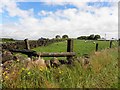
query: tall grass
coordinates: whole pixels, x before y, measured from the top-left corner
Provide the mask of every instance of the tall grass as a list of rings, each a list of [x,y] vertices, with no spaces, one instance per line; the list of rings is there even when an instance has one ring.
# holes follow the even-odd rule
[[[4,71],[3,72],[3,84],[2,82],[3,88],[117,88],[118,82],[118,60],[117,58],[118,56],[117,48],[114,49],[106,49],[96,53],[94,51],[90,56],[90,63],[87,68],[83,68],[85,67],[75,59],[73,64],[71,65],[61,65],[61,66],[57,68],[53,68],[47,69],[49,68],[43,68],[45,69],[35,67],[28,70],[27,68],[26,70],[26,62],[23,63],[22,61],[17,61],[11,64],[10,66],[6,67]]]

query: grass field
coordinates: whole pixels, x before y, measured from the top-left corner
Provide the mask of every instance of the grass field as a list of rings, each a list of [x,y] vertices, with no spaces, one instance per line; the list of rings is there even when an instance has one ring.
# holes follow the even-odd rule
[[[99,44],[98,48],[100,49],[98,49],[99,51],[105,49],[105,48],[109,48],[110,41],[89,41],[85,42],[84,40],[74,40],[74,50],[73,50],[76,54],[78,56],[82,56],[84,54],[90,54],[90,53],[95,51],[96,44],[92,42],[95,42]],[[54,43],[48,46],[44,47],[45,46],[34,48],[33,50],[37,51],[38,52],[66,52],[67,50],[67,41],[63,41],[65,42]],[[116,47],[117,47],[118,43],[119,42],[113,41],[113,45],[111,46]],[[50,58],[46,58],[44,59],[48,59]]]

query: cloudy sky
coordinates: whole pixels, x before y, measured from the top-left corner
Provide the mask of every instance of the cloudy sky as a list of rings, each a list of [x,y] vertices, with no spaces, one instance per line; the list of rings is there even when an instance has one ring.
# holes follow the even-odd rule
[[[65,34],[69,35],[70,38],[78,37],[82,35],[99,34],[104,38],[106,33],[108,39],[113,38],[118,38],[118,0],[2,0],[2,3],[0,3],[0,31],[1,31],[0,35],[3,37],[7,37],[17,39],[23,39],[27,38],[32,39],[37,39],[41,37],[52,38],[56,36],[56,35],[60,35],[61,36]]]

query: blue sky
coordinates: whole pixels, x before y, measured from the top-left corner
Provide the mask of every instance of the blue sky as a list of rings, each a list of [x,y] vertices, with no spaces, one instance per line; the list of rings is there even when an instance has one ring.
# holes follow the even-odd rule
[[[108,2],[88,2],[87,4],[88,6],[92,6],[97,8],[104,7],[112,7],[112,4],[114,3]]]
[[[16,3],[18,7],[22,10],[26,10],[33,9],[34,13],[34,16],[37,18],[43,18],[43,17],[38,15],[39,12],[43,10],[46,11],[50,11],[54,13],[55,12],[58,10],[63,10],[72,8],[81,9],[76,7],[76,6],[70,4],[62,5],[50,5],[46,4],[43,2],[18,2]],[[3,14],[2,12],[2,17],[3,19],[1,23],[7,23],[14,22],[18,22],[20,17],[16,16],[13,17],[9,16],[9,14],[6,10]],[[108,2],[87,2],[86,5],[88,6],[97,7],[95,8],[106,7],[112,7],[112,3]],[[86,10],[87,13],[95,14],[95,12],[91,10]]]
[[[26,10],[33,9],[34,15],[36,18],[44,18],[42,16],[38,15],[39,12],[44,10],[45,11],[50,11],[54,13],[55,12],[58,10],[63,10],[71,8],[78,8],[73,5],[68,4],[66,5],[48,5],[43,2],[18,2],[16,3],[18,7],[22,10]],[[20,17],[17,16],[13,17],[9,16],[9,13],[6,11],[3,13],[2,14],[3,21],[0,23],[7,23],[14,22],[18,22]]]
[[[34,10],[35,15],[36,14],[41,11],[43,10],[47,11],[51,11],[54,12],[61,9],[62,10],[66,9],[67,8],[77,8],[73,5],[68,4],[64,6],[65,5],[48,5],[42,2],[19,2],[17,3],[20,8],[24,10],[27,10],[33,8]]]
[[[101,34],[103,37],[105,33],[109,33],[108,38],[112,38],[113,37],[117,38],[116,36],[118,32],[117,31],[117,6],[116,4],[118,3],[110,2],[90,2],[92,1],[86,2],[73,2],[65,2],[67,3],[61,2],[16,2],[12,2],[9,0],[4,0],[9,2],[7,3],[3,1],[3,7],[0,7],[0,15],[2,15],[2,17],[0,17],[0,23],[1,25],[2,23],[4,32],[3,37],[11,37],[19,39],[22,39],[27,37],[33,39],[38,39],[40,34],[42,38],[43,37],[51,38],[53,37],[57,34],[64,35],[62,34],[67,34],[71,37],[74,37],[82,35],[87,35],[95,33],[96,34]],[[22,37],[19,37],[19,35],[22,35]],[[74,32],[74,33],[71,32],[75,31]],[[111,25],[110,27],[108,26]],[[2,13],[1,11],[2,9]]]

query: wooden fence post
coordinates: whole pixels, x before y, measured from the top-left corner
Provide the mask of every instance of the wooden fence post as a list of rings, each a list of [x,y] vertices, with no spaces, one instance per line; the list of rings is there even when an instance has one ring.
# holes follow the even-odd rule
[[[67,42],[67,52],[73,52],[73,40],[72,39],[68,39]]]
[[[110,48],[112,48],[112,39],[110,42]]]
[[[119,42],[118,46],[120,46],[120,39],[119,37],[118,44]]]
[[[98,43],[96,43],[96,51],[98,51]]]
[[[73,52],[73,40],[72,39],[68,39],[67,42],[67,52]],[[72,62],[73,57],[72,56],[68,56],[67,58],[68,62],[68,64],[71,64]]]
[[[23,40],[25,41],[25,45],[27,50],[30,50],[30,47],[28,39]]]

